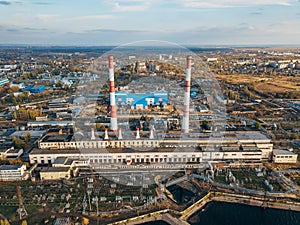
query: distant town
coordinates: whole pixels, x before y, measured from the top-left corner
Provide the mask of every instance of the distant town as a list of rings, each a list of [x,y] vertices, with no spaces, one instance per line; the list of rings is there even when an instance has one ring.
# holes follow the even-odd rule
[[[166,48],[158,48],[143,56],[140,51],[125,53],[106,47],[29,47],[0,46],[0,223],[7,224],[151,224],[156,221],[165,221],[161,224],[193,224],[197,212],[210,202],[227,202],[271,208],[300,211],[300,171],[299,167],[300,139],[300,48],[195,48],[181,52]]]

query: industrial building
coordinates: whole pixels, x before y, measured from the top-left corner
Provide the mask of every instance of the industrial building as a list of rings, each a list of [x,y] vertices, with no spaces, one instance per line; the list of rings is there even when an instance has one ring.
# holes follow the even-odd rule
[[[1,165],[0,168],[0,181],[12,181],[23,180],[25,175],[26,167],[25,165]]]
[[[16,149],[13,147],[9,147],[11,148],[0,148],[0,159],[15,159],[20,157],[23,153],[24,152],[23,149]]]
[[[167,104],[168,104],[168,93],[166,92],[143,93],[136,93],[120,92],[116,92],[115,95],[116,97],[116,101],[117,105],[122,106],[129,105],[134,109],[146,109],[150,106],[161,106]]]
[[[50,101],[49,101],[47,105],[50,112],[51,111],[64,111],[68,110],[69,106],[68,108],[68,103],[64,100],[52,100]]]
[[[45,86],[43,85],[36,85],[32,86],[29,86],[25,88],[21,89],[21,91],[29,91],[31,93],[40,93],[44,91],[45,90]]]
[[[71,171],[70,167],[45,167],[41,169],[40,174],[40,179],[43,180],[52,180],[65,179],[69,179],[71,176]]]
[[[272,155],[273,145],[267,137],[259,132],[227,132],[223,138],[211,139],[210,134],[192,134],[194,135],[181,138],[173,134],[168,134],[162,139],[158,138],[150,139],[151,132],[146,136],[138,138],[134,137],[129,139],[119,139],[115,136],[109,136],[105,140],[105,133],[101,137],[97,135],[94,141],[92,138],[96,134],[90,134],[87,136],[81,136],[81,140],[73,134],[65,134],[45,135],[39,142],[39,148],[32,151],[29,156],[30,163],[47,164],[54,163],[58,157],[66,157],[72,159],[83,159],[91,163],[103,164],[162,163],[198,163],[208,161],[219,161],[236,160],[254,162],[259,162],[263,160],[270,160]],[[126,138],[126,134],[121,136]],[[154,137],[158,137],[155,133]]]
[[[296,163],[298,155],[295,153],[287,150],[283,150],[275,149],[273,151],[273,162],[278,163]]]

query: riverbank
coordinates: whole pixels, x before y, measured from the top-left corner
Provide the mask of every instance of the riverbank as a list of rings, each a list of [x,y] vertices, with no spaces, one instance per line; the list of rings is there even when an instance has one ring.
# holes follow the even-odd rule
[[[168,209],[155,212],[131,218],[110,224],[111,225],[136,225],[147,222],[153,222],[159,220],[161,220],[171,224],[186,225],[190,225],[187,221],[191,216],[197,212],[202,210],[207,204],[213,201],[222,202],[234,203],[267,208],[281,209],[285,210],[300,211],[300,203],[296,202],[281,200],[265,199],[262,197],[256,197],[236,194],[232,194],[219,192],[209,192],[209,193],[192,205],[181,212],[173,210]]]
[[[260,225],[291,225],[300,224],[300,212],[294,211],[285,210],[269,208],[265,208],[257,206],[253,206],[242,204],[213,201],[207,204],[204,209],[198,211],[194,214],[187,220],[190,225],[249,225],[259,224]]]

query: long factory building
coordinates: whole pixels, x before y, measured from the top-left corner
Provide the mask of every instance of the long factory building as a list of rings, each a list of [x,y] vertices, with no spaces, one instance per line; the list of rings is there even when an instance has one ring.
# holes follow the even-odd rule
[[[127,139],[127,138],[120,139],[116,136],[111,136],[107,134],[100,135],[95,138],[94,133],[86,135],[62,134],[46,134],[38,141],[38,148],[32,150],[29,156],[31,165],[35,163],[42,164],[50,164],[60,157],[66,157],[72,159],[81,159],[93,164],[118,164],[167,163],[198,163],[208,161],[232,161],[259,162],[269,160],[272,158],[273,145],[268,137],[257,131],[235,131],[233,132],[227,132],[221,137],[215,137],[208,134],[198,133],[200,134],[191,134],[184,136],[177,136],[174,134],[166,134],[160,138],[157,134],[154,138],[150,138],[151,134],[139,136],[138,139],[134,138]]]

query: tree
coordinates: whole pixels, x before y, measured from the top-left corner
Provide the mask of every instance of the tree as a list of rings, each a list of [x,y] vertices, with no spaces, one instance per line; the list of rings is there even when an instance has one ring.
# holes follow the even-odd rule
[[[13,86],[9,88],[12,90],[10,91],[14,92],[18,92],[19,91],[19,87]]]
[[[31,136],[29,132],[25,134],[24,137],[25,143],[29,143],[31,139]]]
[[[295,133],[294,132],[291,136],[291,140],[292,139],[294,140],[299,139],[299,134]]]
[[[3,225],[10,225],[9,221],[6,219],[3,221]]]
[[[260,122],[256,121],[255,126],[258,130],[261,130],[262,128],[262,126]]]
[[[26,220],[22,220],[22,221],[21,225],[27,225],[27,221]]]
[[[203,122],[202,120],[201,127],[206,130],[208,129],[208,124],[210,123],[206,120],[204,120]]]
[[[23,148],[24,144],[25,144],[24,141],[19,138],[15,137],[12,138],[12,139],[14,147],[17,148]]]
[[[17,113],[16,110],[13,114],[14,119],[17,119]]]
[[[12,165],[18,165],[23,164],[23,161],[19,158],[15,159],[9,160],[9,164]]]

